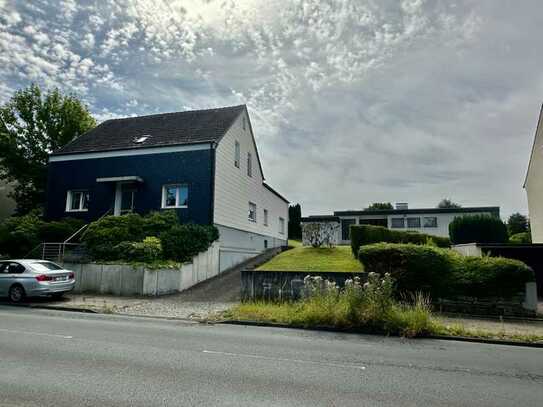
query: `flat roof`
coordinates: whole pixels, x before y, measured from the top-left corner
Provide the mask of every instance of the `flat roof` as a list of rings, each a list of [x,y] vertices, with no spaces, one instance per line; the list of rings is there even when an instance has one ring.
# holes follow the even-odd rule
[[[474,207],[452,208],[426,208],[404,209],[395,209],[373,210],[356,210],[334,211],[334,216],[350,216],[373,215],[385,215],[418,214],[443,214],[458,213],[458,214],[487,212],[499,216],[500,208],[497,206],[492,206],[490,207]]]

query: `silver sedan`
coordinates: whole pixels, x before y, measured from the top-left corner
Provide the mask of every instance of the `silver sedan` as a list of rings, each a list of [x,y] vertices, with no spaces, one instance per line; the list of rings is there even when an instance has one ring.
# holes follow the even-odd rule
[[[64,269],[60,266],[52,262],[44,260],[33,260],[26,259],[22,260],[10,260],[0,261],[0,297],[8,297],[11,302],[21,302],[27,297],[49,295],[58,298],[67,292],[73,290],[75,283],[75,276],[72,271]]]

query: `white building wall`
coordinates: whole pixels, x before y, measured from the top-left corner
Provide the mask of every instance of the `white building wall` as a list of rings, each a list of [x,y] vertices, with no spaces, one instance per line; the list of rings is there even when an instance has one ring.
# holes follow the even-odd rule
[[[287,243],[288,236],[288,203],[266,188],[263,184],[264,179],[259,164],[255,145],[252,135],[248,116],[245,112],[236,120],[216,147],[215,179],[214,196],[214,222],[222,232],[220,242],[223,253],[229,251],[228,260],[224,254],[222,259],[232,265],[237,260],[232,258],[232,253],[240,253],[239,258],[246,257],[249,253],[253,255],[263,250],[265,244],[269,247],[281,246]],[[256,204],[257,212],[256,223],[248,220],[249,201]],[[236,140],[240,145],[240,164],[239,168],[234,165]],[[252,158],[252,177],[247,176],[247,155],[250,151]],[[284,218],[284,232],[280,232],[279,217]],[[268,209],[268,224],[264,225],[264,209]],[[245,117],[245,130],[243,126],[243,117]]]
[[[465,216],[480,215],[482,214],[489,215],[489,212],[479,212],[467,213],[460,212],[456,213],[434,213],[410,214],[372,215],[346,216],[340,216],[341,219],[356,219],[356,224],[360,224],[360,219],[387,219],[388,228],[392,230],[407,231],[415,231],[435,236],[449,237],[449,224],[453,221],[455,217]],[[407,228],[407,218],[420,218],[421,228]],[[424,217],[437,217],[437,227],[424,227]],[[392,228],[392,218],[404,218],[405,228]],[[349,241],[343,241],[343,243],[349,243]]]
[[[543,243],[543,133],[543,122],[542,114],[540,114],[539,120],[536,132],[525,184],[525,188],[527,192],[529,215],[532,239],[532,243]]]

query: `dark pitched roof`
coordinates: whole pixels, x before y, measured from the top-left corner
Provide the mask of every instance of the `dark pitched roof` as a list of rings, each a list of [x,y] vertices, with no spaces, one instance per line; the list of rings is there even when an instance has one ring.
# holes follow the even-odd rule
[[[245,105],[229,107],[162,114],[107,120],[52,154],[55,155],[144,148],[213,142],[218,142],[226,132],[240,113],[246,109]],[[137,143],[133,140],[145,136],[149,136],[145,141]]]
[[[311,215],[307,217],[302,217],[301,220],[302,223],[319,222],[328,222],[332,221],[339,222],[340,218],[336,216],[330,215]]]
[[[463,214],[470,213],[476,213],[487,212],[499,217],[500,207],[462,207],[460,208],[427,208],[405,209],[368,210],[358,210],[334,211],[334,216],[347,216],[370,215],[374,215],[415,214],[432,214],[455,213],[459,213]]]

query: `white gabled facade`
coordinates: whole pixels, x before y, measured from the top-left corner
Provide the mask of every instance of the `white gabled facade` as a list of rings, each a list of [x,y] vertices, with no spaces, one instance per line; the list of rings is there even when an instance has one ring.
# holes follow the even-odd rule
[[[276,247],[287,244],[288,234],[288,203],[264,185],[264,179],[247,111],[245,110],[234,122],[230,128],[216,146],[213,217],[213,222],[221,231],[222,269],[240,259],[253,256],[266,248]],[[256,206],[256,218],[255,222],[249,219],[250,202]],[[236,142],[239,146],[239,166],[236,166]],[[248,153],[251,158],[251,176],[248,175]],[[267,211],[267,226],[265,222],[264,209]]]
[[[531,153],[526,177],[524,185],[527,195],[529,214],[531,233],[533,243],[543,243],[543,106],[542,108],[539,117],[534,139],[533,147]]]

